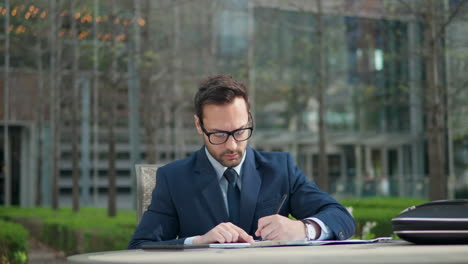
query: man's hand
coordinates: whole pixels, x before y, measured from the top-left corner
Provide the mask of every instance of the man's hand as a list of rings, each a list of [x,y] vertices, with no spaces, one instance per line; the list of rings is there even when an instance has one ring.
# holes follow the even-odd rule
[[[274,215],[268,216],[260,218],[258,222],[258,228],[254,235],[261,237],[264,240],[298,240],[306,238],[305,225],[300,221],[290,219],[280,215],[276,214]]]
[[[202,236],[198,236],[193,240],[193,244],[199,244],[220,243],[228,243],[243,242],[252,243],[254,242],[253,237],[247,234],[244,230],[229,222],[225,223],[221,223]]]

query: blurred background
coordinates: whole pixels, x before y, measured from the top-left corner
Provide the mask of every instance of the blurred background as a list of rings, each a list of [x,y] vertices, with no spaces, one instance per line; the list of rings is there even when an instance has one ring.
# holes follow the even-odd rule
[[[187,156],[201,146],[202,142],[193,125],[193,97],[199,83],[209,75],[228,74],[241,80],[248,86],[256,130],[250,143],[259,150],[291,152],[302,170],[322,188],[340,199],[381,196],[439,199],[468,198],[468,1],[460,0],[315,0],[157,0],[89,0],[77,1],[55,0],[1,0],[0,6],[0,205],[62,207],[108,207],[122,209],[135,209],[135,164],[164,164]]]

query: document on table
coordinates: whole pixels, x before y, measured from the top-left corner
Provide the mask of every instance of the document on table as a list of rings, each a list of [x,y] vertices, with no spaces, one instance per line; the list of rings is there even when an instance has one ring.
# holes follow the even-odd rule
[[[239,248],[260,247],[267,247],[278,246],[299,245],[306,245],[307,241],[305,239],[301,240],[290,241],[286,240],[272,240],[260,241],[256,241],[252,243],[217,243],[209,244],[210,249],[211,248]]]
[[[365,240],[354,239],[346,240],[328,240],[318,241],[296,240],[292,241],[284,240],[260,241],[256,241],[253,243],[217,243],[209,244],[209,248],[240,248],[263,247],[267,247],[290,246],[310,246],[327,245],[350,244],[363,244],[368,243],[387,242],[393,239],[390,237],[380,237],[375,239]]]
[[[143,249],[162,249],[166,250],[175,249],[189,249],[212,248],[219,248],[228,249],[243,248],[266,247],[296,246],[311,246],[328,245],[351,244],[357,244],[372,243],[392,241],[392,237],[380,237],[375,239],[367,240],[359,240],[355,239],[347,240],[330,240],[318,241],[296,240],[292,241],[284,240],[278,240],[256,241],[253,243],[215,243],[211,244],[189,245],[183,245],[147,244],[142,246]]]
[[[329,245],[348,244],[366,244],[370,243],[387,242],[391,241],[394,239],[391,237],[378,237],[378,238],[366,240],[355,239],[343,240],[333,240],[313,241],[309,241],[308,240],[307,245]]]

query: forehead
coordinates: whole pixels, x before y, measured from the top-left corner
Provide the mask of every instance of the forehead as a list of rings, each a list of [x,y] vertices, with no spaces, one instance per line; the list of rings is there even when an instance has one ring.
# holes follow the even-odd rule
[[[248,112],[247,105],[244,99],[240,97],[234,99],[232,103],[219,105],[217,104],[207,104],[203,106],[203,123],[205,128],[209,129],[228,130],[232,130],[237,129],[245,125],[248,121]]]

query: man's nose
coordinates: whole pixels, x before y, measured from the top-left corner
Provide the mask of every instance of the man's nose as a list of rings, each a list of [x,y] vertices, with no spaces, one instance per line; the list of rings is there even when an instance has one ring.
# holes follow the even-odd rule
[[[237,147],[237,142],[232,135],[230,135],[225,143],[225,147],[230,150],[235,150]]]

